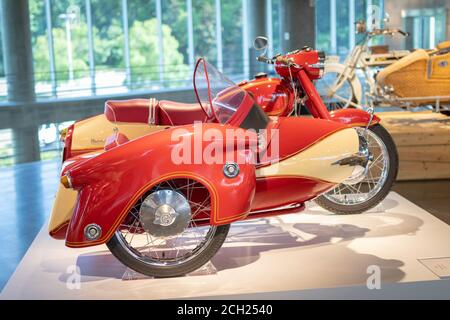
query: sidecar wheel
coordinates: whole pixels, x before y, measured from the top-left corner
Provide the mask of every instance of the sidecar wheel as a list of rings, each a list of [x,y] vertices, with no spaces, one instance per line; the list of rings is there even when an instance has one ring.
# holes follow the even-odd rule
[[[396,146],[390,134],[381,125],[377,124],[370,127],[366,134],[369,146],[369,151],[374,155],[374,159],[369,162],[369,169],[367,175],[359,183],[349,184],[342,183],[332,190],[316,198],[315,202],[323,208],[333,213],[342,215],[349,214],[360,214],[376,206],[387,196],[393,185],[396,179],[398,170],[398,155]],[[358,128],[359,132],[364,132],[364,128]]]
[[[172,277],[185,275],[199,268],[208,262],[221,247],[227,236],[230,225],[212,226],[207,223],[211,210],[211,200],[208,189],[201,184],[190,179],[175,179],[161,183],[154,187],[148,192],[136,203],[118,229],[107,243],[108,248],[115,257],[125,265],[134,270],[147,276],[160,277]]]
[[[139,259],[123,245],[122,241],[116,232],[107,244],[107,246],[113,255],[126,266],[140,273],[148,276],[160,278],[182,276],[194,271],[206,264],[217,252],[219,250],[226,239],[230,226],[229,224],[215,228],[214,235],[211,241],[198,256],[186,263],[175,266],[152,266]]]

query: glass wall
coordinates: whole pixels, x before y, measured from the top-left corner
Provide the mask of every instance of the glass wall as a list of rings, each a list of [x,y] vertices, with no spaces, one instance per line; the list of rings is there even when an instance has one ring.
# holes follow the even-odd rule
[[[63,144],[60,140],[60,131],[65,128],[71,125],[75,121],[69,121],[61,123],[50,123],[39,126],[38,137],[39,138],[40,154],[41,160],[45,160],[54,159],[59,157],[61,153],[63,148]]]
[[[2,27],[1,16],[0,19],[0,101],[6,99],[7,97],[7,86],[5,77],[5,73],[3,59],[2,40]]]
[[[192,69],[196,57],[203,56],[228,74],[242,74],[244,63],[242,54],[243,24],[243,0],[40,0],[29,0],[31,22],[37,98],[89,96],[87,95],[118,93],[138,89],[157,90],[163,88],[190,86]],[[275,7],[280,0],[274,0]]]
[[[237,74],[242,74],[244,69],[244,60],[242,54],[242,30],[243,26],[242,5],[241,1],[221,1],[221,22],[222,26],[221,30],[222,34],[223,56],[223,72],[228,75]]]
[[[204,57],[213,64],[217,64],[217,47],[215,41],[216,35],[215,0],[210,0],[196,1],[192,1],[194,40],[194,51],[196,55]]]
[[[404,29],[411,34],[405,40],[405,45],[406,49],[414,49],[421,48],[428,49],[435,48],[437,44],[446,40],[445,36],[446,32],[446,12],[445,8],[435,8],[431,9],[427,9],[405,10],[402,12]]]
[[[1,130],[0,131],[0,167],[11,165],[14,163],[13,159],[13,155],[12,130],[10,129],[3,129]]]
[[[370,28],[372,22],[376,21],[376,27],[382,26],[382,22],[384,15],[384,0],[316,0],[316,47],[321,50],[325,51],[329,54],[338,55],[344,58],[351,50],[362,38],[362,36],[355,34],[355,22],[359,20],[364,20]],[[384,42],[383,37],[379,37],[374,39],[372,44],[379,44]]]
[[[91,0],[92,33],[93,39],[93,49],[95,74],[91,76],[95,82],[93,87],[96,94],[103,94],[116,93],[126,91],[125,85],[127,78],[127,73],[125,67],[125,62],[124,29],[122,15],[122,7],[121,0],[112,0],[108,1],[100,0]]]

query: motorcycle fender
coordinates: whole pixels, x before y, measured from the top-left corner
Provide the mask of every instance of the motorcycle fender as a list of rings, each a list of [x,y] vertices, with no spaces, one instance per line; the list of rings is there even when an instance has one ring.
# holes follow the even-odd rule
[[[341,109],[334,111],[330,112],[330,120],[338,122],[353,127],[357,127],[366,126],[370,122],[371,126],[379,123],[381,120],[377,115],[373,115],[372,121],[371,118],[371,114],[363,110],[359,109],[347,108],[349,109]]]
[[[172,156],[174,149],[180,146],[180,141],[174,141],[171,136],[172,132],[181,128],[176,127],[142,137],[115,147],[90,159],[82,161],[79,165],[75,164],[66,167],[62,174],[70,174],[72,186],[78,191],[78,198],[73,215],[68,226],[66,238],[66,245],[70,247],[84,247],[106,243],[113,235],[136,202],[155,185],[166,180],[180,178],[186,178],[195,180],[201,183],[209,190],[211,197],[211,208],[210,225],[221,225],[245,218],[250,210],[256,187],[255,166],[252,160],[253,155],[249,150],[236,148],[224,151],[233,155],[226,154],[227,159],[232,156],[236,157],[241,156],[246,159],[244,163],[239,163],[239,174],[233,178],[229,178],[224,175],[224,163],[206,163],[174,163]],[[92,223],[99,226],[102,234],[96,239],[92,241],[87,240],[84,233],[85,228]],[[202,124],[203,130],[213,127],[219,131],[223,131],[228,127],[216,124]],[[182,127],[185,137],[193,133],[195,124]],[[201,141],[202,155],[209,141]],[[194,144],[199,140],[194,140]]]

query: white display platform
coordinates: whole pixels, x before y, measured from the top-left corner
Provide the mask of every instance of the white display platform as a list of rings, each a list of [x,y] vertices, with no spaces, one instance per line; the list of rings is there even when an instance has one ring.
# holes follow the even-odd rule
[[[360,215],[344,216],[333,215],[312,204],[302,213],[233,224],[227,242],[211,262],[217,270],[216,274],[163,279],[121,280],[127,269],[111,255],[105,246],[80,249],[65,248],[63,241],[54,240],[48,236],[46,227],[40,232],[0,295],[1,299],[114,299],[219,298],[233,299],[250,298],[260,299],[323,298],[450,298],[450,280],[442,280],[418,259],[441,258],[450,257],[450,227],[446,224],[397,194],[392,192],[382,204],[383,212],[371,212]],[[367,269],[380,267],[381,274],[381,290],[369,290],[366,285],[369,275]],[[78,289],[73,285],[75,265],[79,267],[80,272]]]

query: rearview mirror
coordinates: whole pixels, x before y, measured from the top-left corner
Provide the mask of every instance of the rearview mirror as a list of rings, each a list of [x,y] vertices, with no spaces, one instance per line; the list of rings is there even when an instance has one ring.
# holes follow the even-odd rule
[[[254,40],[253,47],[257,50],[265,50],[268,46],[268,39],[265,37],[259,36]]]

